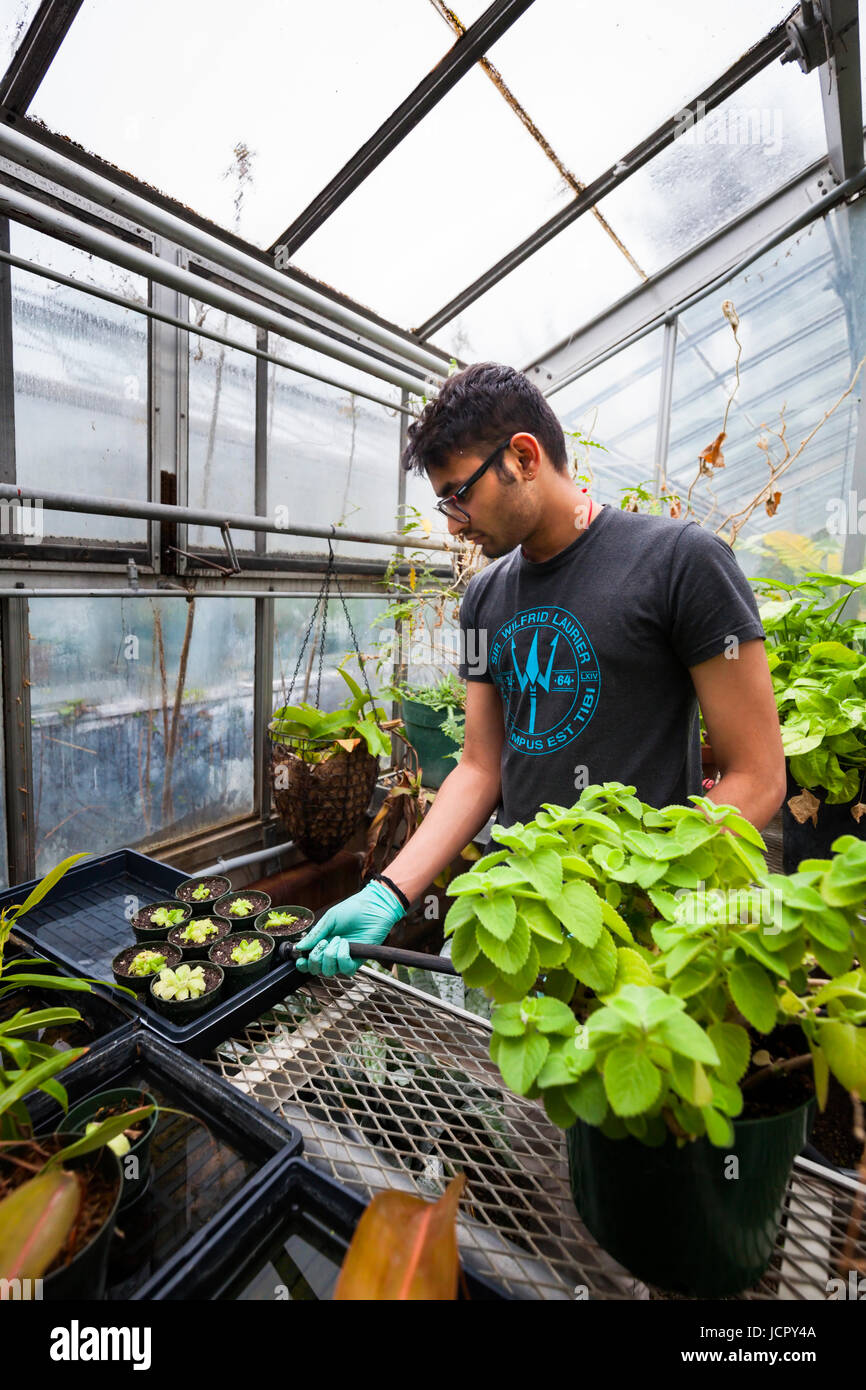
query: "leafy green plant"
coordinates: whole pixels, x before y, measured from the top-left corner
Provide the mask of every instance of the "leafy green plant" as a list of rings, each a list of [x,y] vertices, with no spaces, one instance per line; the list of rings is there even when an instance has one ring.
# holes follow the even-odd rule
[[[276,710],[268,727],[272,738],[293,747],[293,751],[305,762],[320,762],[342,751],[350,752],[363,739],[369,752],[376,757],[390,755],[390,740],[378,725],[386,719],[386,711],[373,700],[341,666],[339,671],[349,688],[349,695],[343,706],[330,713],[324,713],[307,703],[283,706]]]
[[[768,579],[754,581],[767,596],[759,611],[764,628],[772,644],[768,656],[782,732],[783,747],[790,764],[791,774],[804,792],[816,787],[826,788],[828,804],[846,803],[857,798],[862,816],[866,775],[866,620],[842,615],[853,598],[860,601],[866,588],[866,570],[852,575],[811,573],[794,585]],[[804,799],[802,819],[817,812],[819,802],[813,797]],[[835,598],[831,591],[842,586],[846,591]]]
[[[281,909],[270,911],[265,923],[266,928],[272,926],[286,926],[291,925],[299,920],[297,915],[291,914]]]
[[[762,836],[734,808],[691,796],[692,805],[654,809],[619,782],[587,787],[573,808],[546,805],[532,823],[492,831],[504,849],[485,856],[448,888],[456,899],[444,923],[455,965],[468,985],[479,986],[497,1001],[491,1050],[507,1085],[519,1094],[542,1099],[553,1122],[566,1128],[578,1117],[616,1138],[627,1134],[658,1144],[670,1130],[682,1141],[704,1135],[720,1146],[732,1142],[731,1121],[744,1109],[741,1082],[753,1060],[753,1040],[787,1024],[797,1024],[803,1044],[796,1066],[812,1066],[819,1103],[824,1106],[830,1072],[848,1089],[866,1089],[866,973],[855,962],[866,958],[866,925],[857,914],[866,902],[866,844],[850,835],[836,841],[832,860],[806,860],[790,878],[767,873]],[[745,1079],[748,1086],[778,1072],[772,1062]],[[816,965],[830,978],[816,979]]]
[[[166,955],[156,950],[142,950],[135,955],[128,966],[128,974],[137,978],[143,978],[150,974],[157,974],[166,964]]]
[[[682,514],[683,500],[680,495],[665,489],[658,493],[652,490],[650,479],[646,482],[621,488],[620,510],[632,512],[643,512],[650,515],[667,515],[678,519]]]
[[[247,898],[241,897],[234,900],[230,905],[228,909],[230,914],[238,916],[250,916],[253,910],[253,904],[251,900]]]
[[[191,894],[191,898],[196,901],[202,901],[207,900],[210,896],[210,890],[206,884],[201,884],[193,890]]]
[[[231,959],[235,964],[242,965],[250,964],[261,959],[263,955],[263,944],[261,940],[252,940],[243,939],[230,951]]]
[[[219,926],[207,917],[190,921],[179,934],[180,939],[185,942],[200,945],[205,944],[210,937],[219,931]]]
[[[158,907],[150,916],[150,920],[151,924],[162,927],[164,926],[173,927],[183,921],[186,915],[185,910],[180,908],[176,909],[171,909],[164,907]]]
[[[208,988],[203,966],[192,967],[188,964],[180,964],[174,969],[166,969],[161,972],[159,978],[153,986],[153,992],[159,998],[166,1001],[176,1000],[181,1001],[199,998]]]

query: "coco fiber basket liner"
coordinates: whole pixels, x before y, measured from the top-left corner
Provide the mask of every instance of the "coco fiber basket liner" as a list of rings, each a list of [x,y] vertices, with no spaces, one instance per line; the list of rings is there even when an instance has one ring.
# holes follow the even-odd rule
[[[318,863],[328,860],[342,848],[361,824],[370,801],[378,774],[378,762],[361,740],[350,753],[342,750],[318,762],[306,761],[294,748],[279,742],[272,742],[271,765],[273,795],[278,812],[291,837],[309,859]],[[328,742],[317,744],[298,742],[297,746],[309,759],[310,754],[331,746]]]

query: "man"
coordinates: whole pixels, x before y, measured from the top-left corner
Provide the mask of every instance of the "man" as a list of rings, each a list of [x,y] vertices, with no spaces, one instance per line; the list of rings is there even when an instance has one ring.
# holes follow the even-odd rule
[[[501,825],[532,819],[544,802],[572,805],[585,785],[612,780],[635,786],[638,797],[660,808],[702,791],[698,703],[722,778],[708,795],[717,803],[733,804],[761,830],[782,804],[787,784],[779,724],[755,597],[728,544],[698,524],[602,507],[571,480],[562,428],[547,401],[527,378],[507,366],[479,363],[450,378],[411,427],[402,465],[428,475],[452,534],[476,541],[494,562],[471,580],[460,608],[461,637],[466,641],[460,672],[467,682],[465,747],[460,762],[441,787],[423,824],[387,870],[352,897],[330,909],[300,944],[314,948],[298,968],[328,975],[354,973],[350,941],[381,943],[412,902],[497,811]]]

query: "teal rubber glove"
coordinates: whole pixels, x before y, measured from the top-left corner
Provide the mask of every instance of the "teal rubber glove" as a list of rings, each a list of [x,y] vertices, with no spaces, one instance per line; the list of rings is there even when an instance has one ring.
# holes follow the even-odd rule
[[[371,881],[360,892],[333,906],[309,932],[295,944],[298,949],[313,948],[307,956],[296,960],[296,966],[301,972],[329,976],[354,974],[363,962],[352,958],[349,952],[350,943],[365,943],[382,944],[397,921],[405,915],[403,906],[387,886],[378,881]]]

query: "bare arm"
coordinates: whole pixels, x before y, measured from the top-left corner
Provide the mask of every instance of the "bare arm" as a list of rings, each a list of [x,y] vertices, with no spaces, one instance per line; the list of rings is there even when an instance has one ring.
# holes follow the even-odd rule
[[[722,778],[707,795],[718,804],[733,804],[759,831],[764,828],[781,806],[786,790],[785,764],[777,709],[764,644],[760,639],[740,644],[735,658],[720,654],[689,669],[706,725],[707,736]]]
[[[388,875],[412,902],[470,841],[484,825],[498,803],[500,792],[500,761],[504,735],[502,707],[498,693],[492,684],[470,681],[467,685],[465,744],[461,760],[439,789],[432,806],[416,833],[388,867]]]

